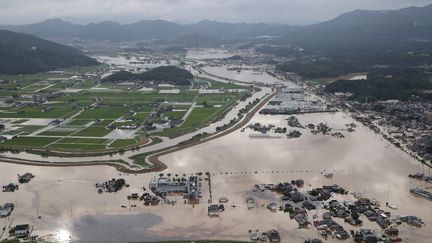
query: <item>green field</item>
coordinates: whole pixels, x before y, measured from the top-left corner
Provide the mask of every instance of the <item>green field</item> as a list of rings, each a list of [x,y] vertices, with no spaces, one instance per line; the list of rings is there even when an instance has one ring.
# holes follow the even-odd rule
[[[103,127],[89,127],[73,134],[75,136],[92,137],[102,137],[110,133],[111,131]]]
[[[173,111],[165,113],[165,117],[166,116],[171,119],[181,119],[186,113],[186,111]]]
[[[118,148],[127,147],[133,145],[137,143],[137,140],[135,139],[116,139],[116,140],[108,146],[111,148]]]
[[[98,78],[94,76],[77,80],[68,78],[77,75],[85,76],[83,72],[91,72],[108,68],[104,65],[94,67],[65,69],[61,72],[56,72],[26,75],[20,75],[0,76],[0,80],[5,81],[0,83],[0,101],[12,105],[0,108],[0,117],[7,126],[7,130],[0,131],[0,135],[6,136],[9,140],[0,143],[0,147],[39,148],[67,151],[74,151],[99,152],[103,150],[118,150],[139,145],[141,141],[140,136],[152,136],[153,142],[159,139],[156,135],[174,137],[194,131],[220,118],[223,113],[230,109],[236,101],[242,97],[243,93],[205,94],[199,94],[196,88],[223,89],[249,89],[230,83],[222,83],[207,79],[194,81],[191,86],[177,86],[173,88],[181,90],[178,94],[165,93],[159,93],[160,88],[155,87],[153,91],[145,92],[134,90],[132,85],[124,85],[113,83],[100,83]],[[112,131],[106,127],[112,125],[119,127],[133,124],[139,126],[144,123],[151,124],[155,126],[168,124],[172,128],[166,128],[161,132],[137,130],[138,131],[118,131],[119,137],[115,139],[103,139]],[[35,96],[47,97],[44,102],[36,101]],[[190,114],[182,121],[188,111],[195,102],[195,106]],[[56,119],[63,121],[57,124],[51,122]],[[43,132],[35,133],[42,128]],[[23,137],[31,134],[31,137]]]
[[[57,143],[47,146],[50,148],[52,148],[62,150],[70,150],[89,151],[93,151],[104,150],[106,149],[106,145],[92,144],[68,144]]]
[[[58,138],[44,137],[20,137],[10,140],[8,140],[2,143],[2,146],[9,146],[28,147],[34,147],[38,148],[43,147],[58,140]]]
[[[78,119],[96,119],[94,118],[103,119],[115,119],[120,117],[124,115],[128,110],[127,108],[121,107],[101,107],[103,108],[89,109],[88,109],[84,111],[75,118]]]
[[[71,116],[77,112],[78,112],[78,109],[75,109],[67,107],[51,107],[48,109],[32,107],[28,108],[18,109],[0,110],[0,118],[66,118]]]
[[[79,126],[81,125],[85,125],[94,120],[88,119],[74,119],[68,123],[66,124],[69,125],[75,125]]]
[[[72,134],[77,131],[75,130],[59,130],[54,128],[54,129],[49,130],[41,133],[37,135],[50,136],[67,136]]]

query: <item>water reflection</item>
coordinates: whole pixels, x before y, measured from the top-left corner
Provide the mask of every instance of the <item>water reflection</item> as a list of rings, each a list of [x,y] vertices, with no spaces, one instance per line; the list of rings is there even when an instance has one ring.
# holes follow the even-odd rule
[[[80,240],[92,239],[93,241],[106,242],[108,241],[113,242],[122,242],[126,239],[129,241],[137,241],[153,239],[146,234],[142,234],[144,230],[162,222],[162,218],[161,217],[151,213],[138,213],[140,214],[124,215],[115,215],[107,214],[87,215],[80,218],[73,223],[73,230],[77,233],[76,237]]]
[[[5,184],[16,180],[16,175],[29,171],[37,175],[30,183],[21,186],[19,191],[12,193],[0,193],[1,202],[16,202],[16,208],[13,214],[14,224],[29,223],[35,225],[35,234],[48,235],[57,229],[69,229],[73,240],[87,240],[100,241],[109,240],[122,242],[129,241],[160,239],[221,239],[248,240],[247,231],[253,229],[267,230],[273,228],[280,230],[283,239],[296,242],[300,242],[310,237],[316,237],[317,232],[314,228],[299,230],[296,223],[280,212],[272,213],[260,205],[265,205],[277,199],[274,194],[253,192],[253,185],[259,183],[272,183],[283,182],[301,178],[305,180],[305,190],[314,187],[336,183],[352,192],[358,191],[377,199],[383,204],[387,201],[399,208],[391,213],[397,215],[411,214],[421,217],[426,223],[426,227],[418,228],[402,225],[399,228],[402,239],[408,242],[425,242],[432,237],[432,208],[430,202],[410,195],[408,189],[423,183],[408,178],[408,174],[424,170],[421,164],[389,144],[379,136],[359,124],[356,133],[343,132],[346,137],[342,139],[337,139],[330,136],[313,135],[306,130],[302,131],[303,136],[297,139],[249,139],[247,130],[243,132],[237,131],[224,137],[162,157],[169,169],[163,173],[184,174],[209,171],[212,175],[212,197],[216,199],[223,196],[229,198],[226,210],[220,217],[211,219],[207,217],[207,200],[210,196],[205,193],[202,204],[193,206],[184,204],[180,198],[176,206],[164,205],[156,207],[145,207],[142,203],[136,202],[137,208],[130,207],[126,196],[133,192],[142,193],[141,186],[147,186],[150,179],[159,174],[131,175],[120,174],[111,167],[101,166],[61,168],[37,167],[7,164],[0,164],[0,183]],[[343,113],[317,114],[297,116],[302,124],[326,121],[332,128],[339,129],[344,128],[346,123],[355,122]],[[131,187],[113,194],[96,192],[95,183],[118,177],[125,178]],[[251,121],[280,126],[286,126],[286,116],[264,116],[258,115]],[[260,207],[248,210],[245,198],[252,194]],[[332,171],[334,175],[333,179],[324,178],[322,171]],[[365,227],[380,230],[377,224],[365,221]],[[0,225],[5,225],[9,223],[8,219],[0,219]],[[348,229],[352,229],[342,221],[341,224]],[[42,218],[37,218],[36,207]]]

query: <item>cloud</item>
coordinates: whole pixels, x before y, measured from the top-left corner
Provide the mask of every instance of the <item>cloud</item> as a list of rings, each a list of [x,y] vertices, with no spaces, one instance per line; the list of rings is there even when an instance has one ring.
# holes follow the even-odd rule
[[[330,19],[343,13],[357,9],[396,9],[413,5],[422,6],[432,3],[432,0],[300,0],[0,0],[0,23],[9,24],[33,23],[52,18],[61,18],[83,23],[92,21],[113,20],[121,22],[131,22],[143,19],[162,19],[185,23],[192,22],[197,22],[205,19],[232,22],[263,22],[297,24],[308,24]]]

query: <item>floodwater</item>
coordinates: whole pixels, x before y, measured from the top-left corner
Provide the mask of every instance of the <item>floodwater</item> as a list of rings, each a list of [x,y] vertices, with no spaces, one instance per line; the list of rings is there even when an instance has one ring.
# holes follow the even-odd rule
[[[186,58],[191,59],[199,60],[212,59],[220,59],[232,57],[236,54],[230,51],[221,49],[201,48],[193,48],[188,50],[186,54]]]
[[[424,186],[422,182],[409,179],[408,174],[416,172],[429,172],[418,162],[396,148],[364,126],[357,124],[356,133],[341,131],[346,137],[342,139],[320,135],[312,135],[310,131],[301,129],[303,136],[296,139],[252,139],[248,137],[250,130],[236,131],[226,136],[162,157],[168,168],[164,173],[183,174],[210,172],[212,176],[211,185],[213,202],[223,196],[230,198],[225,210],[218,218],[208,218],[207,213],[207,201],[210,197],[207,182],[202,180],[204,188],[202,203],[195,205],[186,205],[180,197],[172,198],[178,204],[147,207],[138,201],[129,201],[125,198],[131,193],[143,193],[142,186],[148,187],[149,181],[160,173],[137,175],[121,174],[110,166],[63,167],[40,167],[0,163],[0,186],[17,180],[17,174],[31,172],[37,176],[28,184],[20,185],[20,189],[13,193],[0,192],[0,204],[11,202],[17,206],[10,218],[0,218],[0,228],[26,223],[34,225],[33,235],[38,235],[49,242],[125,242],[149,240],[190,239],[216,239],[249,240],[248,231],[257,229],[263,231],[274,229],[280,230],[282,242],[302,242],[306,239],[318,237],[318,231],[312,227],[308,229],[297,229],[297,223],[281,212],[271,213],[264,206],[273,201],[280,203],[277,196],[269,192],[253,192],[253,184],[284,182],[300,178],[306,180],[303,190],[324,185],[338,184],[351,192],[360,192],[368,197],[397,206],[398,210],[390,210],[393,216],[410,214],[420,217],[425,223],[425,227],[417,228],[403,224],[399,226],[400,236],[405,242],[428,242],[432,236],[432,202],[412,196],[408,191],[413,186]],[[298,115],[299,120],[302,124],[325,122],[334,129],[345,129],[345,124],[355,122],[343,112],[334,113]],[[177,143],[199,132],[210,131],[232,118],[242,106],[238,105],[223,121],[194,133],[134,152],[126,152],[124,157]],[[95,184],[112,178],[124,178],[130,186],[116,193],[97,193]],[[256,115],[251,122],[287,127],[286,116],[271,116]],[[80,161],[84,158],[42,158],[36,155],[3,153],[7,156],[16,156],[28,159],[60,161]],[[257,204],[254,209],[248,210],[245,200],[248,195],[256,199]],[[370,228],[381,232],[378,225],[365,219],[363,228]],[[335,175],[331,180],[322,175],[322,171],[331,171]],[[265,88],[250,99],[261,97],[270,90]],[[85,160],[117,159],[117,157],[101,156]],[[220,76],[238,79],[225,70]],[[347,230],[354,229],[341,221],[337,220]],[[353,199],[351,195],[337,197],[343,199]],[[8,237],[0,230],[0,239]],[[322,209],[309,214],[322,214]],[[211,50],[205,57],[213,55]],[[255,80],[247,76],[246,81]],[[327,242],[338,242],[332,238]]]
[[[117,56],[94,56],[99,61],[111,65],[113,65],[118,68],[129,68],[127,69],[139,68],[143,69],[148,68],[153,68],[163,66],[177,65],[180,63],[176,60],[170,59],[168,62],[162,58],[158,58],[151,56],[134,56],[129,59],[125,56],[119,55]]]
[[[248,230],[265,230],[274,229],[280,230],[283,242],[302,242],[306,239],[318,236],[315,228],[297,229],[297,224],[282,212],[273,213],[264,208],[266,204],[277,200],[276,194],[252,192],[253,184],[283,182],[301,178],[305,180],[305,191],[311,186],[319,186],[337,183],[352,192],[359,191],[372,198],[398,206],[398,210],[390,210],[394,216],[410,214],[421,217],[426,224],[423,228],[400,225],[400,237],[407,242],[428,242],[431,236],[432,212],[431,202],[411,195],[407,192],[411,186],[422,186],[421,182],[409,179],[407,174],[424,170],[420,164],[389,144],[367,128],[359,124],[355,133],[342,132],[346,137],[342,139],[321,135],[313,135],[307,130],[301,130],[303,136],[297,139],[249,139],[248,134],[252,132],[247,129],[243,132],[237,131],[221,138],[162,157],[168,168],[164,173],[185,174],[209,171],[212,175],[212,195],[214,202],[222,195],[230,199],[224,212],[217,218],[208,218],[207,211],[209,192],[205,190],[202,203],[195,206],[184,204],[182,198],[176,198],[178,204],[146,207],[138,201],[130,203],[138,206],[131,208],[126,196],[133,192],[143,193],[141,186],[147,187],[150,179],[159,173],[140,175],[121,175],[111,167],[99,166],[60,168],[38,167],[7,164],[0,164],[0,184],[16,181],[16,175],[29,171],[37,175],[29,184],[21,185],[20,190],[14,193],[0,193],[0,203],[12,202],[17,206],[10,219],[0,219],[0,225],[24,223],[30,223],[35,226],[34,233],[54,242],[121,242],[162,239],[221,239],[248,240]],[[326,121],[331,128],[344,129],[346,123],[354,122],[343,113],[339,112],[334,114],[321,114],[299,115],[299,121],[304,124]],[[119,177],[125,178],[130,187],[113,194],[96,192],[95,183]],[[286,127],[286,116],[270,116],[256,115],[252,121]],[[257,206],[248,211],[245,200],[248,195],[256,198]],[[379,231],[379,226],[364,219],[364,228],[371,228]],[[327,179],[320,173],[325,170],[334,172],[334,179]],[[356,229],[339,221],[347,230]],[[349,194],[343,198],[352,198]],[[204,187],[207,182],[202,180]]]
[[[223,65],[221,66],[206,66],[202,69],[209,73],[214,75],[245,82],[257,83],[270,84],[289,84],[283,80],[273,76],[264,71],[255,71],[248,69],[238,72],[234,70],[226,70],[231,66]],[[251,68],[253,67],[247,66],[242,66],[242,68]]]
[[[359,76],[355,76],[351,78],[349,79],[351,80],[367,80],[367,75],[357,75]]]

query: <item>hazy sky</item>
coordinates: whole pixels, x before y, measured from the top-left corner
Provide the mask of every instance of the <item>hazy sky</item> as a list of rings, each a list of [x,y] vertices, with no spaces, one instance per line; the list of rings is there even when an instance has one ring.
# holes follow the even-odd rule
[[[163,19],[183,23],[198,22],[205,19],[232,22],[257,22],[299,24],[308,24],[330,19],[343,13],[357,9],[369,9],[373,10],[392,9],[397,9],[409,6],[422,6],[432,3],[432,0],[300,0],[0,0],[0,24],[18,24],[39,22],[51,18],[62,18],[77,23],[97,22],[104,20],[113,20],[124,23],[128,23],[143,19]]]

